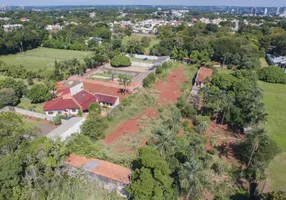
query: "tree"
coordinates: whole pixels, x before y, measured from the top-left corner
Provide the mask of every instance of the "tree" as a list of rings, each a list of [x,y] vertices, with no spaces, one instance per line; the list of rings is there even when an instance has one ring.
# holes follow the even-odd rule
[[[89,114],[89,116],[96,116],[101,114],[101,108],[100,104],[96,103],[91,103],[93,104],[90,104],[88,108]]]
[[[175,141],[176,135],[177,134],[173,131],[169,129],[160,129],[155,132],[155,136],[154,136],[156,148],[160,153],[160,155],[164,158],[170,151],[170,153],[174,153],[174,148],[176,144],[176,139]]]
[[[196,50],[194,51],[192,51],[192,53],[190,55],[191,62],[195,64],[196,64],[200,65],[198,66],[205,65],[210,62],[210,57],[209,53],[205,50],[201,52]]]
[[[150,88],[155,82],[156,78],[154,74],[152,73],[150,73],[147,77],[143,79],[143,87],[148,88]]]
[[[0,145],[0,156],[4,154],[11,153],[13,153],[20,145],[25,139],[24,135],[25,137],[32,135],[33,135],[33,130],[27,128],[21,117],[12,112],[8,112],[6,113],[0,113],[0,138],[1,136]]]
[[[97,140],[103,136],[104,134],[105,129],[108,128],[108,125],[105,118],[99,115],[97,116],[92,118],[88,118],[82,125],[81,128],[81,133],[85,135],[90,137],[93,141]]]
[[[27,93],[27,87],[22,80],[19,80],[19,81],[12,78],[7,78],[0,80],[0,89],[7,88],[12,88],[17,96],[19,98],[20,98]]]
[[[48,88],[45,85],[41,84],[37,84],[33,86],[32,86],[30,90],[29,89],[28,97],[31,101],[33,103],[40,103],[46,101],[50,99],[51,95]]]
[[[127,87],[131,85],[131,77],[125,74],[121,74],[120,73],[119,78],[120,85],[123,85],[124,87],[124,95],[126,94],[127,88]]]
[[[151,38],[146,36],[144,36],[144,38],[143,36],[141,40],[142,46],[146,48],[150,46],[151,40]]]
[[[6,154],[8,155],[1,156],[0,159],[0,199],[12,199],[13,193],[13,189],[20,185],[21,177],[21,176],[23,172],[22,164],[19,158],[15,156],[12,154]]]
[[[0,89],[0,108],[10,105],[8,106],[14,106],[18,104],[19,103],[19,99],[16,95],[13,89],[9,88],[2,88],[4,89]]]
[[[270,67],[263,68],[258,71],[258,78],[266,82],[273,83],[285,83],[286,81],[286,77],[285,73],[280,67],[276,66],[268,66]]]
[[[126,190],[131,195],[132,199],[136,200],[147,199],[153,200],[170,199],[176,199],[173,188],[172,187],[173,179],[170,177],[171,171],[169,168],[168,164],[160,155],[158,151],[153,149],[150,147],[144,147],[139,150],[138,160],[134,161],[133,165],[132,184],[127,187]]]
[[[131,54],[143,54],[144,52],[144,48],[140,40],[136,39],[132,39],[127,42],[126,51]]]
[[[131,65],[131,63],[130,59],[126,56],[122,55],[117,55],[119,56],[116,56],[112,59],[110,63],[112,67],[127,67]]]
[[[185,199],[188,200],[190,199],[190,196],[195,197],[197,197],[202,194],[203,189],[203,185],[206,185],[208,182],[208,176],[204,171],[202,162],[199,160],[194,159],[188,162],[187,162],[183,165],[183,169],[180,172],[180,183],[183,188],[187,190],[187,195]]]

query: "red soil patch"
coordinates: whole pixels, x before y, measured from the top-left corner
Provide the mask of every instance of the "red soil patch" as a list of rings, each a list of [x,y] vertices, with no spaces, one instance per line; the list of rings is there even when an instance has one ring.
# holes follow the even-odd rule
[[[221,159],[226,163],[228,164],[232,164],[238,167],[242,166],[241,165],[236,158],[235,159],[234,153],[232,150],[232,146],[242,140],[243,140],[244,136],[244,135],[229,130],[228,126],[226,125],[217,124],[215,121],[212,121],[210,125],[206,134],[209,138],[216,138],[217,142],[217,144],[215,145],[222,147],[223,145],[227,152],[227,155],[221,155]],[[209,151],[213,149],[214,148],[211,144],[211,143],[210,139],[205,145],[207,151]]]
[[[180,84],[181,84],[187,80],[187,79],[184,75],[185,70],[183,69],[175,69],[177,70],[173,70],[171,74],[168,75],[167,80],[160,80],[156,82],[155,87],[158,92],[158,104],[165,105],[169,103],[176,103],[181,94]]]
[[[159,117],[159,113],[157,109],[151,108],[146,108],[143,113],[139,114],[138,115],[138,116],[132,119],[130,119],[126,121],[122,124],[117,127],[112,133],[105,138],[105,142],[106,144],[110,144],[116,141],[121,137],[128,134],[135,133],[140,131],[140,126],[144,124],[142,124],[140,123],[140,119],[141,119],[145,116],[149,119],[155,119]],[[144,144],[145,144],[147,140],[146,140]]]

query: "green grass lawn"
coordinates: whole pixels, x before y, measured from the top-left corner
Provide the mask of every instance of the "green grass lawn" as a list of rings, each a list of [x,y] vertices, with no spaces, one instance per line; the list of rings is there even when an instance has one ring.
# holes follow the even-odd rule
[[[159,39],[154,36],[147,36],[151,38],[151,42],[149,46],[150,47],[145,48],[145,54],[148,55],[150,54],[150,50],[152,47],[160,42],[160,39]],[[133,35],[135,36],[131,36],[123,38],[122,43],[122,45],[125,45],[123,46],[127,45],[128,41],[132,39],[136,39],[141,40],[143,36],[137,36]]]
[[[274,190],[282,190],[286,192],[286,132],[286,125],[285,121],[286,115],[286,84],[272,84],[259,81],[259,86],[263,89],[264,93],[264,100],[266,111],[268,115],[266,125],[267,134],[276,142],[283,152],[274,159],[270,164],[268,169],[268,173]]]
[[[39,104],[32,104],[30,100],[27,98],[21,98],[20,101],[21,101],[19,105],[17,107],[25,109],[30,110],[30,108],[33,108],[35,111],[36,112],[44,114],[45,113],[43,109],[43,103]]]
[[[9,65],[18,65],[23,64],[26,69],[30,71],[34,71],[41,68],[49,67],[53,66],[55,60],[61,61],[62,60],[74,58],[78,58],[80,59],[84,57],[92,54],[92,52],[86,51],[79,51],[67,50],[53,49],[40,47],[40,48],[35,49],[20,53],[11,55],[3,56],[0,57],[0,59]]]

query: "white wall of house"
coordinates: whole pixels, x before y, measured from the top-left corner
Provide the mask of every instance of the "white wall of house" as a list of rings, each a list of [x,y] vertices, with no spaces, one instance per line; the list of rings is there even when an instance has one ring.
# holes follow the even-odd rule
[[[77,115],[79,111],[79,109],[67,109],[65,110],[60,110],[46,111],[46,115],[49,116],[54,117],[58,115],[66,115],[64,114],[71,115]]]
[[[70,88],[70,92],[72,96],[78,93],[83,90],[83,83],[82,82]]]

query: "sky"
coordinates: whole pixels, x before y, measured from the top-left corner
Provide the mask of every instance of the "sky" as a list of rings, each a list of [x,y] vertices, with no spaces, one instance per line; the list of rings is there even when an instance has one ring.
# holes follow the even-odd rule
[[[49,1],[41,0],[0,0],[0,4],[11,5],[37,6],[48,5],[104,5],[115,5],[113,4],[120,5],[133,5],[137,4],[142,5],[142,4],[147,5],[215,5],[238,6],[274,6],[272,7],[281,6],[286,6],[286,0],[47,0]]]

